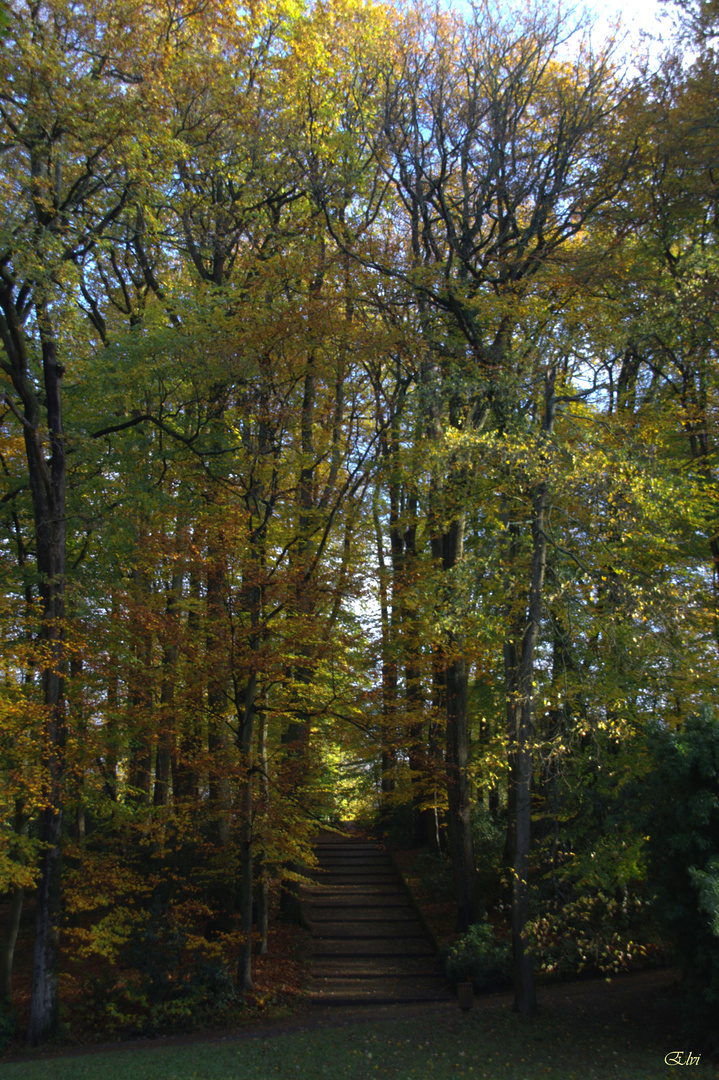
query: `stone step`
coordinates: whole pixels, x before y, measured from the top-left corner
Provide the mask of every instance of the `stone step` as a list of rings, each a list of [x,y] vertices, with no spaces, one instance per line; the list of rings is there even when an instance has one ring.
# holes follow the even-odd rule
[[[391,881],[399,883],[400,881],[395,871],[387,866],[359,866],[337,865],[339,866],[313,868],[306,872],[306,876],[318,883],[333,883],[339,878],[350,879],[350,883],[355,880],[364,878],[377,880],[383,883]]]
[[[380,885],[374,886],[364,886],[360,884],[344,885],[329,884],[303,886],[305,898],[313,901],[317,899],[337,899],[346,897],[354,903],[359,903],[364,898],[375,900],[381,897],[395,898],[400,897],[407,898],[407,891],[399,885],[387,886]]]
[[[368,938],[362,939],[314,939],[312,956],[314,961],[328,959],[369,957],[378,959],[383,957],[395,960],[401,957],[417,958],[415,957],[436,958],[436,952],[427,938],[416,938],[398,939],[394,937],[383,939]]]
[[[372,889],[379,887],[393,889],[397,891],[402,888],[402,884],[395,874],[384,871],[359,871],[335,870],[327,872],[319,872],[314,871],[309,875],[312,885],[324,888],[334,888],[338,886],[353,886],[364,885]]]
[[[412,910],[411,902],[403,895],[393,895],[388,898],[378,894],[362,899],[349,901],[341,897],[332,900],[324,899],[308,899],[305,905],[308,909],[318,914],[337,912],[346,910],[371,912],[375,910],[385,910],[400,911],[404,909]]]
[[[350,844],[346,845],[336,845],[316,846],[312,847],[316,855],[320,857],[358,857],[356,858],[381,856],[387,858],[388,854],[385,849],[376,845],[359,845]]]
[[[389,878],[397,879],[397,874],[390,864],[383,864],[374,866],[364,865],[356,865],[346,862],[340,865],[320,867],[312,870],[310,874],[319,878],[326,879],[338,876],[347,876],[351,877],[362,876],[375,876],[379,878]]]
[[[312,867],[311,874],[337,874],[341,872],[356,874],[362,870],[366,873],[396,874],[391,864],[382,859],[378,859],[370,861],[366,859],[339,859],[331,861],[322,859],[320,865]]]
[[[407,1004],[450,1001],[452,996],[448,990],[440,985],[436,987],[424,985],[420,983],[408,985],[391,980],[383,980],[371,986],[360,986],[349,981],[335,981],[309,994],[310,1004],[321,1006],[346,1006]]]
[[[410,906],[403,908],[391,908],[381,907],[373,910],[365,907],[330,911],[323,909],[319,913],[316,908],[308,908],[307,915],[313,925],[320,926],[351,923],[364,923],[371,924],[384,923],[401,924],[409,922],[417,923],[416,916]]]
[[[313,845],[313,849],[316,855],[320,856],[325,855],[337,855],[360,856],[380,853],[386,855],[388,854],[383,849],[374,844],[366,843],[328,843],[326,844],[317,844]]]
[[[371,888],[383,887],[387,886],[397,889],[399,885],[396,875],[392,873],[385,873],[333,872],[326,875],[311,876],[313,883],[324,888],[342,885],[354,886],[361,885]]]
[[[313,850],[316,855],[331,857],[339,856],[362,857],[378,855],[388,857],[387,850],[376,844],[368,844],[351,843],[343,844],[314,845]]]
[[[318,942],[333,940],[372,940],[377,941],[390,940],[425,939],[425,933],[418,922],[403,924],[376,924],[364,923],[326,924],[313,930],[313,939]]]
[[[334,978],[349,977],[361,979],[391,976],[402,978],[439,978],[442,974],[438,964],[430,958],[420,956],[412,957],[344,957],[336,959],[315,960],[310,967],[311,978]]]
[[[333,859],[336,858],[351,858],[355,859],[372,858],[389,858],[387,851],[377,846],[370,846],[356,847],[351,845],[345,846],[332,845],[324,848],[318,847],[313,848],[315,855],[319,858]]]
[[[318,1005],[377,1005],[449,1000],[449,991],[437,965],[436,952],[415,914],[404,884],[384,849],[363,841],[346,842],[324,838],[314,849],[320,866],[307,873],[313,883],[301,887],[305,914],[312,929],[312,956],[308,968],[310,1001]]]

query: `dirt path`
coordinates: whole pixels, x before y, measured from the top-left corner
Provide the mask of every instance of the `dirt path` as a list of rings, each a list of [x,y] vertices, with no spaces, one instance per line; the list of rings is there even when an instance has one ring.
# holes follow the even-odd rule
[[[610,1029],[620,1038],[625,1036],[648,1046],[667,1046],[678,1037],[678,998],[676,973],[668,969],[618,977],[610,982],[595,979],[538,988],[539,1022],[547,1012],[570,1027]],[[207,1031],[154,1039],[148,1038],[3,1056],[1,1063],[92,1055],[99,1053],[211,1043],[215,1044],[253,1039],[263,1039],[296,1033],[391,1020],[416,1020],[420,1031],[425,1034],[429,1025],[439,1023],[447,1027],[462,1016],[456,1001],[406,1005],[310,1007],[289,1017],[256,1023],[221,1031]],[[480,995],[472,1005],[475,1011],[511,1010],[512,993]]]

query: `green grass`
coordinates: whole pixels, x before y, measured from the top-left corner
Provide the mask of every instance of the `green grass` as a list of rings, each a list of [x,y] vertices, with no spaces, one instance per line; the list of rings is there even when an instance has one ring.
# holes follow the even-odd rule
[[[529,1024],[506,1009],[487,1009],[466,1014],[442,1008],[418,1017],[350,1024],[223,1041],[116,1051],[11,1063],[0,1066],[0,1080],[415,1080],[557,1080],[676,1080],[676,1068],[665,1065],[663,1056],[673,1050],[691,1051],[691,1047],[668,1045],[648,1046],[642,1032],[629,1030],[619,1021],[610,1028],[567,1027],[560,1014],[548,1009]],[[704,1059],[679,1074],[693,1078],[719,1077],[717,1066]]]

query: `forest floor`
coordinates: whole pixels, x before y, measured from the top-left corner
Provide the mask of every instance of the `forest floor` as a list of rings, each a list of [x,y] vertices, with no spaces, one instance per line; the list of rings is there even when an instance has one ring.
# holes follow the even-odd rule
[[[307,932],[277,925],[269,956],[256,965],[257,1001],[244,1011],[242,1023],[162,1037],[106,1040],[101,1031],[90,1031],[81,1024],[73,1031],[74,1043],[38,1052],[16,1046],[0,1060],[0,1080],[289,1080],[462,1080],[660,1080],[675,1075],[667,1055],[681,1054],[675,1064],[690,1064],[690,1076],[719,1078],[719,1065],[686,1043],[680,1032],[678,973],[660,968],[611,978],[590,978],[538,987],[538,1014],[529,1022],[512,1012],[512,993],[476,995],[472,1009],[464,1014],[455,1002],[407,1006],[309,1007],[302,986],[303,955],[307,952]],[[417,899],[438,940],[451,936],[453,912],[450,898],[436,899],[433,906],[421,892]],[[28,996],[31,928],[28,924],[22,944],[18,986],[24,1007]],[[68,1013],[77,1015],[82,993],[66,979],[63,996]],[[414,860],[402,860],[405,876],[416,886]]]
[[[463,1014],[455,1003],[425,1006],[305,1009],[287,1017],[226,1030],[123,1043],[16,1054],[0,1063],[2,1080],[242,1080],[364,1080],[370,1076],[390,1080],[443,1080],[450,1077],[483,1080],[609,1080],[662,1080],[673,1075],[670,1054],[682,1054],[677,1064],[690,1064],[691,1076],[719,1078],[719,1066],[685,1043],[679,1033],[676,973],[664,969],[606,979],[594,979],[539,988],[539,1012],[530,1022],[513,1014],[511,993],[477,996],[470,1012]]]

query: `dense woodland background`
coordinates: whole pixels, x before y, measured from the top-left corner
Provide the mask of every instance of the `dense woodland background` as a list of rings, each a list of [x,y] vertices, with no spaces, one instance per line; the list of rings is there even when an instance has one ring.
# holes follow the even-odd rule
[[[719,101],[715,0],[675,6],[664,53],[644,62],[598,36],[578,14],[485,1],[459,11],[348,0],[225,3],[221,0],[8,0],[0,49],[0,470],[0,808],[0,890],[5,893],[0,1028],[13,1032],[13,953],[23,911],[35,924],[28,1039],[39,1043],[59,1030],[58,975],[81,984],[92,1022],[103,1031],[164,1030],[226,1015],[252,1001],[253,954],[267,950],[269,918],[297,919],[297,884],[318,824],[355,820],[406,846],[425,847],[433,874],[451,866],[459,954],[502,965],[512,950],[517,1009],[534,1009],[533,972],[617,971],[641,959],[675,955],[700,1029],[719,995],[719,732],[712,712],[719,641],[718,363]]]

